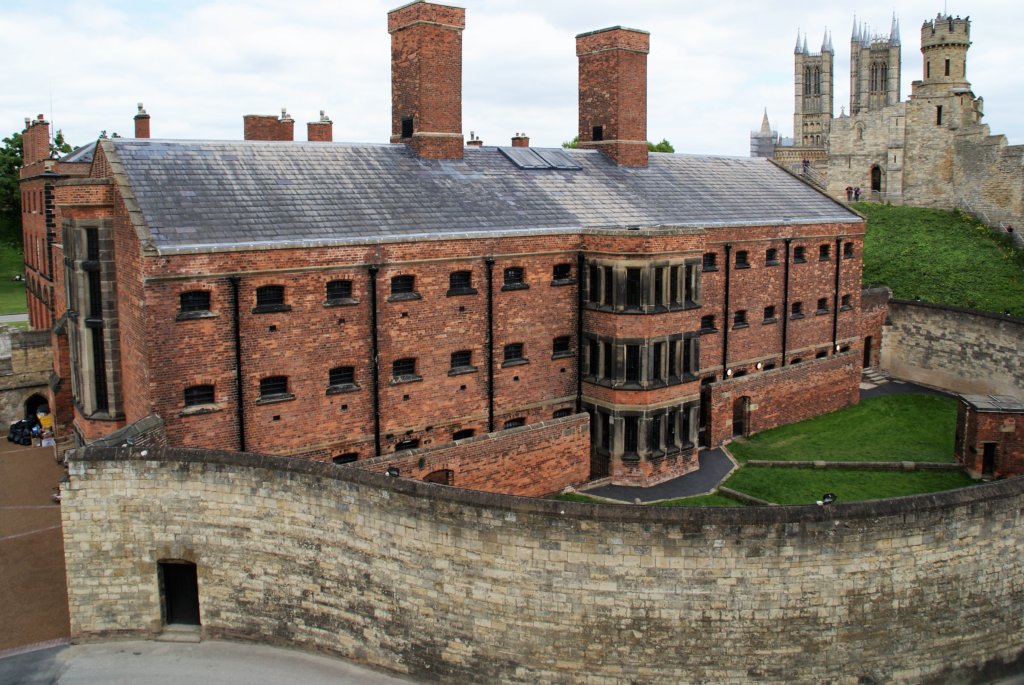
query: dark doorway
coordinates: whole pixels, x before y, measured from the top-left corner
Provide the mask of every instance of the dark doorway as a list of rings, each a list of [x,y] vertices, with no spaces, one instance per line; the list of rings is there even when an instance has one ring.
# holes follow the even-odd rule
[[[159,569],[163,590],[165,617],[165,624],[171,624],[200,625],[199,603],[197,577],[197,568],[194,563],[179,561],[159,562]]]
[[[983,443],[983,453],[982,478],[992,478],[995,476],[996,456],[997,443]]]
[[[710,439],[709,420],[711,412],[711,390],[710,385],[716,380],[712,377],[702,379],[701,386],[700,403],[698,427],[698,447],[707,449],[710,445]]]
[[[36,416],[40,409],[42,408],[45,413],[49,413],[48,399],[38,394],[34,394],[25,400],[24,406],[25,408],[25,418],[30,418]]]
[[[871,336],[866,337],[864,342],[863,361],[863,367],[866,368],[871,367],[872,345],[873,340]]]
[[[745,436],[749,430],[749,416],[751,400],[747,395],[734,400],[733,411],[733,436]]]
[[[442,469],[431,472],[423,478],[423,482],[428,482],[449,485],[453,485],[454,475],[453,470],[447,469]]]
[[[880,192],[882,188],[882,172],[879,166],[876,165],[871,168],[871,190],[874,192]]]

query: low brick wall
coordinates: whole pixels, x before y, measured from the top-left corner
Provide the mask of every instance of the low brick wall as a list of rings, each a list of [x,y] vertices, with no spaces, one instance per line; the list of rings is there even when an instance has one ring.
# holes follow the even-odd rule
[[[885,327],[881,362],[883,370],[895,377],[959,393],[1005,395],[1024,398],[1024,367],[1021,363],[1021,346],[1024,339],[1024,319],[1010,316],[904,300],[892,300],[889,305],[890,324]]]
[[[822,359],[812,359],[797,364],[738,378],[721,381],[711,385],[711,410],[709,418],[712,445],[719,445],[733,438],[737,402],[749,397],[743,434],[748,435],[821,415],[858,402],[861,368],[857,350]]]
[[[451,471],[451,479],[448,485],[482,491],[532,497],[543,496],[585,483],[588,479],[590,470],[589,416],[585,413],[494,433],[436,447],[405,451],[353,463],[352,466],[379,473],[385,473],[389,467],[399,468],[399,476],[419,480],[442,471]]]
[[[598,505],[522,498],[463,490],[305,460],[162,448],[141,457],[138,451],[86,448],[72,460],[62,507],[73,639],[152,635],[162,629],[158,561],[167,558],[196,562],[203,635],[241,639],[330,653],[402,673],[420,682],[513,683],[962,683],[982,673],[991,680],[1024,662],[1024,479],[1007,480],[939,494],[823,507],[679,508]]]

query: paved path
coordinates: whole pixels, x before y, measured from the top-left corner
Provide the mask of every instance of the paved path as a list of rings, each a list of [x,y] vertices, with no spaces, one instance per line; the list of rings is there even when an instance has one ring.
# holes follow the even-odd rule
[[[708,493],[730,474],[735,465],[722,449],[700,451],[699,456],[699,470],[648,488],[611,485],[585,491],[586,494],[632,503],[638,498],[644,503]]]
[[[0,659],[0,682],[9,685],[178,685],[182,683],[229,685],[275,685],[279,683],[300,683],[304,685],[408,685],[411,681],[358,666],[342,660],[295,651],[249,644],[216,641],[188,644],[146,641],[120,641],[50,648]]]
[[[7,323],[11,323],[28,321],[28,313],[20,313],[18,314],[14,314],[0,315],[0,324]]]

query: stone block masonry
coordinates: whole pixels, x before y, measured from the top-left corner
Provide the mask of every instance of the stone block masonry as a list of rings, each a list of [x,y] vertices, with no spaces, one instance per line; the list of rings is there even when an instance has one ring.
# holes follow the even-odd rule
[[[1024,664],[1024,478],[918,497],[830,506],[683,509],[595,505],[528,499],[468,491],[303,460],[175,449],[153,449],[145,458],[127,450],[87,449],[73,459],[62,506],[73,639],[86,640],[114,636],[150,636],[162,630],[158,561],[176,559],[196,562],[203,635],[240,639],[329,653],[398,672],[422,682],[541,683],[864,683],[957,683],[996,678]]]

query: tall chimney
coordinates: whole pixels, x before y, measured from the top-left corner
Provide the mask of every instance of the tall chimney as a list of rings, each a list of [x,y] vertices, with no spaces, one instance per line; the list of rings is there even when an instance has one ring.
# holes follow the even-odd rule
[[[461,126],[462,32],[465,27],[465,9],[418,0],[388,12],[388,29],[392,39],[392,143],[406,143],[419,157],[431,159],[463,159],[463,138]]]
[[[150,138],[150,116],[145,110],[141,101],[138,105],[138,113],[134,116],[135,134],[135,139],[146,139]]]
[[[321,109],[319,121],[307,123],[307,140],[317,142],[333,142],[333,123],[330,118],[325,115],[325,111]]]
[[[278,141],[294,141],[294,121],[283,108],[281,119],[274,115],[243,115],[244,140]]]
[[[524,133],[516,133],[511,139],[511,143],[512,147],[529,147],[530,140],[528,136]]]
[[[49,124],[44,118],[44,114],[39,114],[36,119],[25,118],[26,127],[23,136],[23,167],[50,158],[50,131]]]
[[[648,162],[646,119],[647,113],[647,56],[649,52],[649,32],[617,26],[578,35],[576,39],[579,64],[579,147],[599,150],[621,166],[646,167]]]

